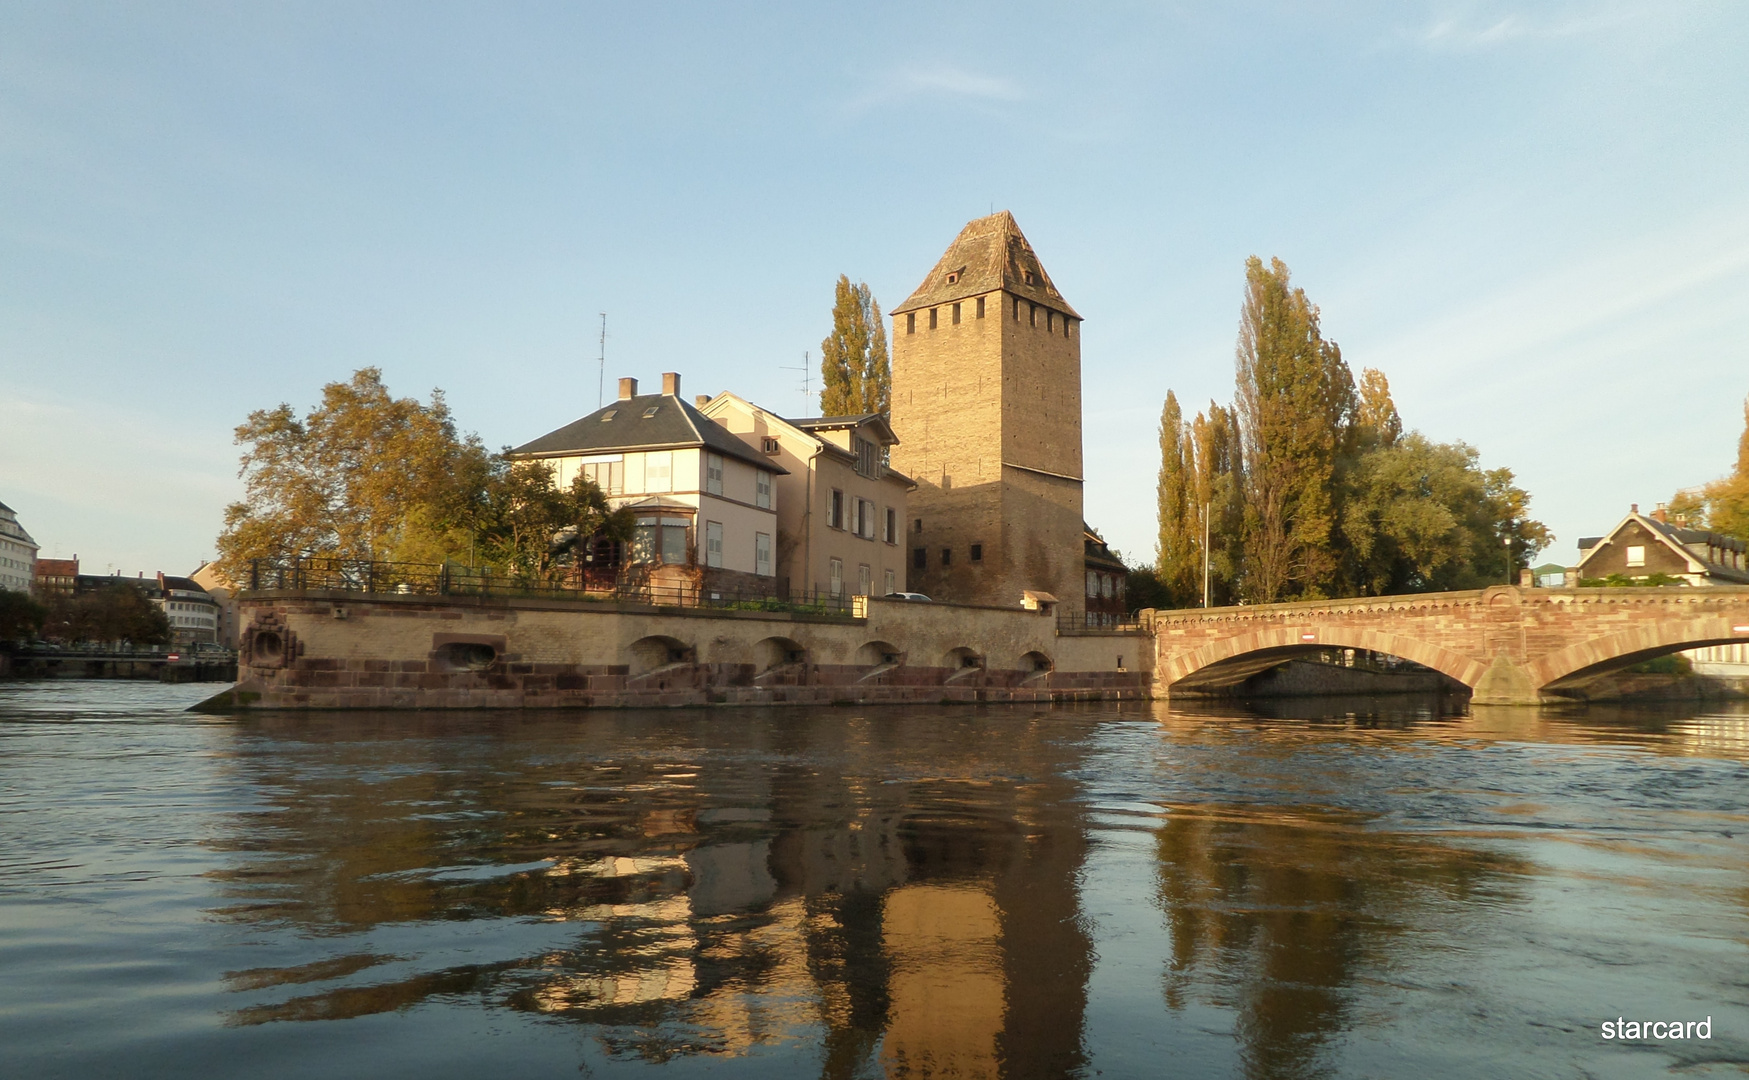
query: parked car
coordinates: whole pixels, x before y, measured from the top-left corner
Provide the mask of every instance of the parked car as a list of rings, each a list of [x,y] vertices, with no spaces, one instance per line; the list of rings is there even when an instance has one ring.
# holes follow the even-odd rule
[[[899,599],[913,601],[928,602],[932,602],[930,597],[924,594],[913,592],[892,592],[885,594],[884,598],[891,599]]]

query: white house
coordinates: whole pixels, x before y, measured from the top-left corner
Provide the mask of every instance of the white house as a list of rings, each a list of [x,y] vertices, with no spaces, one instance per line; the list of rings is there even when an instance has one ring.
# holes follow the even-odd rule
[[[621,378],[618,401],[510,451],[512,458],[549,462],[559,486],[567,487],[579,473],[597,482],[614,507],[628,506],[638,515],[635,539],[628,545],[600,543],[590,553],[588,579],[595,587],[646,581],[657,588],[698,589],[721,595],[776,595],[777,479],[787,473],[780,463],[756,451],[679,397],[680,375],[664,372],[661,395],[638,395],[636,379]]]
[[[15,511],[0,502],[0,588],[29,593],[31,588],[38,545],[18,521]]]

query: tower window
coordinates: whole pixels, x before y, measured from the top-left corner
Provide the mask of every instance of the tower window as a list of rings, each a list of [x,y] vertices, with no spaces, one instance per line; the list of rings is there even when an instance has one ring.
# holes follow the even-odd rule
[[[914,531],[920,534],[923,530],[923,519],[915,519],[914,526]]]
[[[1036,327],[1036,319],[1037,305],[1029,302],[1028,318],[1029,326]]]
[[[941,548],[941,565],[945,567],[951,564],[951,548]]]
[[[1020,319],[1020,309],[1021,301],[1017,296],[1013,302],[1013,320],[1018,323]]]
[[[1031,270],[1023,271],[1023,279],[1026,285],[1031,285],[1036,284],[1035,274]]]
[[[929,328],[932,330],[937,328],[938,324],[938,308],[931,308],[929,312]]]
[[[978,543],[970,544],[969,553],[970,562],[982,562],[982,545]]]
[[[985,316],[985,298],[979,296],[976,300],[976,312],[975,317],[982,320]]]
[[[907,334],[914,334],[916,327],[916,319],[915,312],[907,312]]]
[[[952,323],[956,325],[961,324],[961,314],[962,304],[956,301],[952,306]]]
[[[915,569],[921,570],[926,569],[926,548],[919,547],[914,549],[913,556],[913,564]]]
[[[1063,326],[1063,332],[1066,339],[1070,337],[1070,329],[1071,319],[1065,314]]]
[[[1054,332],[1054,311],[1047,309],[1047,332]]]

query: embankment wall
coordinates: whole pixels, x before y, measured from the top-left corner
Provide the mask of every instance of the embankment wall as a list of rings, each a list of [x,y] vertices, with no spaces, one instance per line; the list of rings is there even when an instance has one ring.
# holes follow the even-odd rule
[[[307,591],[248,595],[240,601],[243,636],[238,683],[226,706],[272,708],[496,708],[981,701],[1137,700],[1150,696],[1152,641],[1142,631],[1058,632],[1053,618],[1022,610],[869,599],[856,619],[799,613],[665,608],[520,598],[433,597]]]

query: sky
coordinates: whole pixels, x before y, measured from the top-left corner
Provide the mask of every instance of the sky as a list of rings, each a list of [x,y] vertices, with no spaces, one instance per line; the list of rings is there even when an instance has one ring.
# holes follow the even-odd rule
[[[495,446],[525,442],[597,407],[603,311],[607,379],[681,371],[686,394],[731,390],[787,415],[812,414],[797,371],[827,333],[836,276],[868,282],[885,309],[912,292],[963,224],[994,209],[1012,210],[1059,289],[1082,315],[1086,516],[1132,563],[1153,559],[1158,415],[1170,388],[1190,412],[1233,397],[1233,353],[1246,257],[1283,258],[1352,368],[1385,371],[1407,427],[1478,447],[1484,467],[1510,467],[1557,538],[1543,558],[1571,565],[1576,540],[1731,469],[1749,390],[1749,8],[1739,0],[1563,3],[801,4],[300,3],[0,5],[0,494],[51,557],[78,554],[86,572],[187,572],[212,555],[225,504],[241,496],[233,429],[255,408],[312,406],[323,384],[375,365],[400,396],[444,390],[460,425]]]

